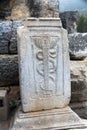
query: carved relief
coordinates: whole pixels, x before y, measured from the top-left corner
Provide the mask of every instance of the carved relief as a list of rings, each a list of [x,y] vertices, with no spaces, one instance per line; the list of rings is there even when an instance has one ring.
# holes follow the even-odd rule
[[[56,91],[56,86],[57,88],[56,81],[56,77],[57,63],[58,47],[58,37],[54,37],[46,36],[46,35],[44,36],[34,37],[34,43],[35,49],[36,51],[34,52],[36,56],[36,73],[37,73],[36,75],[39,75],[40,79],[39,77],[40,81],[35,81],[37,82],[36,85],[36,92],[39,94],[47,95],[51,95],[55,93]],[[37,78],[39,76],[35,77]]]

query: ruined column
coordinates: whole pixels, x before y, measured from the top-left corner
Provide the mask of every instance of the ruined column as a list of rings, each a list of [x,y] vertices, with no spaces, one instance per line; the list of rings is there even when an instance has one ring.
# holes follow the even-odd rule
[[[46,2],[43,0],[42,1],[36,0],[40,5],[41,9],[38,13],[39,18],[28,18],[25,23],[25,26],[18,28],[18,42],[19,62],[20,84],[21,93],[21,97],[22,107],[20,107],[18,111],[14,120],[13,126],[11,130],[43,130],[51,129],[49,130],[72,128],[80,127],[84,126],[84,125],[80,119],[68,106],[70,101],[71,93],[70,76],[69,59],[68,44],[67,31],[62,28],[61,20],[60,19],[58,15],[59,13],[58,9],[53,7],[58,7],[58,1],[52,2],[54,1],[48,0]],[[48,7],[52,10],[49,14],[47,13],[48,9]],[[43,7],[42,3],[44,3]]]

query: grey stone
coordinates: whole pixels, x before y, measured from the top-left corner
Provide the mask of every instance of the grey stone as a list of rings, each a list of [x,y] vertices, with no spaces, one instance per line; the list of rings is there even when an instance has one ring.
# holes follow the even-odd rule
[[[0,55],[0,86],[2,86],[13,85],[18,84],[18,56],[16,55]]]
[[[18,53],[17,48],[17,41],[16,36],[15,34],[13,39],[12,37],[10,42],[9,49],[9,54],[17,54]]]
[[[66,11],[61,13],[60,12],[60,16],[63,26],[63,28],[67,29],[68,33],[72,33],[77,32],[77,23],[79,19],[80,15],[78,11]]]
[[[70,56],[72,60],[75,59],[76,60],[77,59],[81,60],[79,59],[85,59],[83,58],[87,57],[87,33],[76,33],[72,34],[69,34],[69,42]]]
[[[17,54],[17,27],[24,25],[24,21],[22,20],[18,21],[3,21],[5,22],[1,21],[0,22],[0,54]]]
[[[0,54],[8,54],[9,53],[8,46],[8,41],[6,40],[1,39],[3,40],[1,40],[0,38]]]
[[[11,35],[12,27],[12,22],[10,21],[0,21],[0,38],[5,40],[9,40],[11,36],[10,33]]]
[[[84,107],[73,109],[81,118],[86,119],[87,119],[87,101],[85,106],[84,102],[83,105],[84,103]],[[78,104],[78,103],[77,102],[77,104]]]
[[[78,102],[71,103],[70,106],[81,118],[86,119],[87,119],[87,99],[86,101]]]
[[[12,26],[12,30],[10,42],[9,48],[10,54],[17,54],[17,28],[23,25],[24,25],[24,21],[22,20],[15,20],[11,23],[14,24]]]
[[[9,21],[11,22],[7,21],[3,22],[1,20],[0,25],[0,54],[17,54],[17,27],[24,25],[24,21],[22,20],[18,20],[20,21],[12,21],[14,22]],[[70,34],[69,37],[69,45],[70,55],[71,59],[85,59],[83,58],[87,57],[87,50],[86,52],[87,46],[87,34],[85,33],[77,33],[73,34]]]
[[[6,0],[4,1],[0,1],[0,19],[4,19],[8,16],[11,15],[10,0]]]
[[[3,21],[5,22],[1,21],[0,22],[0,54],[8,54],[9,52],[9,43],[11,38],[12,28],[12,22],[10,21],[5,21],[7,22]]]
[[[29,4],[30,12],[31,17],[59,17],[59,4],[58,0],[33,0],[33,3],[32,0],[28,0]]]
[[[71,102],[74,102],[87,101],[87,59],[83,60],[85,61],[71,61],[70,67],[71,69],[71,80],[72,94]]]

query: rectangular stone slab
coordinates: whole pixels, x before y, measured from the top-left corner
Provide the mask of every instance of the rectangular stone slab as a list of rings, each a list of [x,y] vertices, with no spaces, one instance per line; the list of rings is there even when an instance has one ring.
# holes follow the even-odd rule
[[[55,109],[43,111],[36,112],[24,113],[20,110],[22,109],[20,107],[16,114],[13,125],[13,126],[14,127],[10,126],[10,130],[58,130],[62,129],[77,128],[83,128],[87,127],[79,117],[68,107],[60,109]]]
[[[61,22],[59,18],[29,18],[24,27],[20,27],[18,30],[18,43],[19,61],[20,79],[20,83],[22,102],[22,107],[24,112],[34,111],[51,109],[58,108],[62,108],[68,105],[70,100],[71,93],[70,78],[69,59],[68,46],[67,31],[62,28]]]

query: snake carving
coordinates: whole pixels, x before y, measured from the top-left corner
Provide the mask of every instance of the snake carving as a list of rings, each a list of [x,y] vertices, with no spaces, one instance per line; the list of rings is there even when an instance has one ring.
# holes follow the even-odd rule
[[[41,80],[39,84],[39,88],[44,94],[48,94],[52,93],[52,91],[49,85],[50,79],[53,83],[55,82],[55,78],[54,74],[55,74],[57,68],[55,60],[56,60],[57,56],[57,48],[58,50],[57,46],[58,46],[57,44],[58,38],[52,38],[48,36],[44,36],[36,38],[35,39],[35,43],[36,47],[38,47],[39,48],[36,53],[37,61],[38,59],[37,66],[37,70],[38,74],[42,76],[43,78],[42,82]]]

